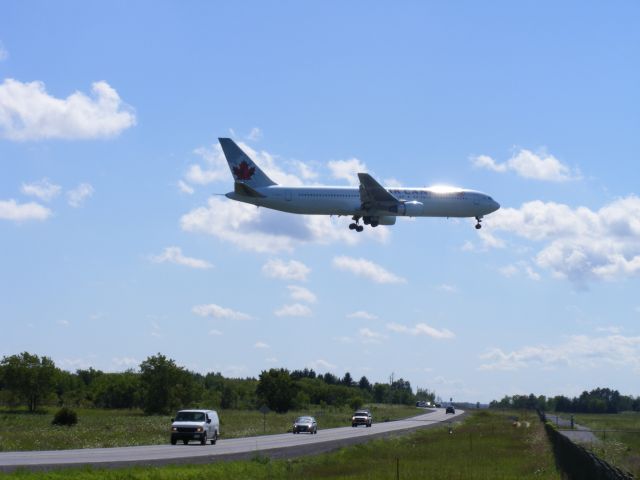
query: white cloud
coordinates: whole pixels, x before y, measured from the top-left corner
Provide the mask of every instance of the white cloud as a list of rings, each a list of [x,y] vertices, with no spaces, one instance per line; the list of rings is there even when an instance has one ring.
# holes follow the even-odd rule
[[[303,263],[295,260],[291,260],[287,262],[279,259],[270,259],[263,265],[262,270],[263,274],[269,277],[288,280],[306,281],[311,270]]]
[[[527,276],[530,280],[539,281],[541,278],[540,274],[533,269],[527,262],[523,261],[518,261],[518,262],[499,268],[500,273],[507,278],[511,278],[521,273]]]
[[[18,222],[32,220],[44,220],[51,216],[51,210],[35,202],[23,203],[18,203],[13,199],[8,200],[0,200],[0,219],[14,221]]]
[[[387,241],[390,234],[387,228],[366,229],[362,234],[355,235],[347,227],[350,220],[343,218],[298,215],[257,208],[247,204],[213,197],[208,200],[207,206],[197,208],[183,215],[180,220],[181,228],[185,231],[210,235],[229,243],[240,249],[266,253],[288,252],[293,251],[295,246],[306,244],[328,244],[335,243],[354,245],[365,239],[374,239],[383,243]]]
[[[323,359],[319,359],[308,363],[307,367],[315,370],[316,371],[323,370],[327,370],[331,371],[336,369],[336,365],[329,362]]]
[[[153,263],[163,263],[167,262],[198,269],[208,269],[213,267],[213,265],[207,261],[191,257],[184,256],[180,247],[172,246],[165,248],[163,252],[159,255],[151,256],[150,258]]]
[[[254,348],[261,349],[267,349],[271,347],[266,343],[261,341],[260,341],[258,341],[254,344]]]
[[[70,326],[70,322],[67,320],[60,320],[56,322],[59,325],[63,327],[68,327]]]
[[[502,173],[509,171],[514,171],[521,177],[547,181],[554,181],[559,182],[571,180],[576,180],[580,178],[579,172],[574,172],[552,155],[544,153],[536,154],[527,149],[522,149],[504,163],[498,163],[490,157],[485,155],[476,156],[471,159],[474,166]]]
[[[311,303],[314,303],[318,300],[315,294],[309,290],[303,287],[294,285],[290,285],[286,287],[289,291],[292,299],[295,300]]]
[[[347,317],[349,318],[353,318],[369,320],[374,320],[378,318],[376,315],[361,310],[348,314]]]
[[[262,138],[263,134],[260,128],[256,127],[255,127],[253,128],[252,128],[248,135],[247,134],[246,139],[252,141],[256,141]]]
[[[243,320],[247,320],[252,318],[250,315],[214,304],[204,304],[202,305],[197,305],[192,308],[192,312],[197,315],[205,317],[207,316],[218,319]]]
[[[211,336],[221,336],[223,334],[220,330],[214,329],[212,329],[207,333]]]
[[[388,271],[382,267],[368,260],[360,258],[360,259],[344,256],[340,256],[333,259],[333,266],[341,270],[349,271],[359,276],[365,277],[377,283],[406,283],[405,279],[394,274]]]
[[[307,306],[299,303],[284,305],[273,313],[279,317],[306,317],[311,315],[312,313],[311,309]]]
[[[26,195],[34,196],[44,201],[49,201],[58,196],[61,190],[61,186],[52,183],[46,178],[32,183],[22,184],[21,189],[22,193]]]
[[[67,191],[67,197],[69,205],[75,208],[79,207],[83,204],[85,200],[93,195],[94,190],[91,184],[87,183],[81,183],[74,189]]]
[[[179,180],[177,183],[178,188],[181,192],[186,194],[191,195],[195,192],[195,189],[183,180]]]
[[[132,357],[128,357],[124,356],[125,357],[112,357],[112,363],[120,368],[130,368],[138,366],[142,362],[139,362],[136,358]]]
[[[414,327],[410,327],[396,323],[389,323],[386,327],[390,330],[397,333],[403,333],[413,335],[413,336],[424,335],[437,339],[449,339],[455,337],[454,333],[447,329],[443,329],[439,330],[424,323],[417,323]]]
[[[331,172],[332,177],[346,181],[351,185],[359,185],[359,180],[356,173],[367,172],[367,168],[365,164],[356,158],[352,158],[348,160],[336,160],[328,162],[328,167]]]
[[[9,53],[2,42],[0,40],[0,61],[3,61],[8,59],[9,57]]]
[[[0,136],[12,140],[19,141],[49,139],[86,139],[114,137],[126,129],[135,125],[136,119],[130,107],[122,102],[117,92],[106,81],[92,83],[92,97],[76,91],[65,99],[59,99],[49,95],[43,82],[36,81],[25,83],[12,79],[6,79],[0,86]]]
[[[495,231],[503,230],[532,242],[543,243],[542,247],[533,260],[537,267],[551,270],[554,275],[561,278],[567,278],[579,286],[591,280],[611,280],[640,274],[640,199],[634,195],[616,200],[595,211],[585,207],[572,208],[566,205],[552,202],[533,201],[523,204],[519,209],[503,208],[491,216],[491,222],[487,224],[488,229]],[[539,278],[539,274],[532,270],[527,273],[531,279]]]
[[[480,365],[479,370],[516,370],[526,368],[553,368],[565,366],[571,368],[593,368],[611,365],[624,368],[630,367],[636,372],[640,372],[640,336],[630,337],[615,334],[606,336],[595,337],[584,335],[575,335],[567,337],[564,342],[553,345],[526,346],[510,352],[506,352],[499,348],[492,348],[479,357],[487,362]]]
[[[381,343],[379,342],[387,337],[380,333],[373,331],[368,328],[361,328],[358,332],[358,338],[364,343]]]
[[[458,291],[456,286],[448,284],[441,284],[436,288],[440,291],[447,293],[455,293]]]

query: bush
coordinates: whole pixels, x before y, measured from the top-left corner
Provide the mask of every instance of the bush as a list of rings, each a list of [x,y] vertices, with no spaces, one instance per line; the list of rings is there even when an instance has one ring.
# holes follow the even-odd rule
[[[77,424],[78,421],[76,412],[70,408],[64,407],[58,410],[54,416],[52,423],[54,425],[71,426]]]

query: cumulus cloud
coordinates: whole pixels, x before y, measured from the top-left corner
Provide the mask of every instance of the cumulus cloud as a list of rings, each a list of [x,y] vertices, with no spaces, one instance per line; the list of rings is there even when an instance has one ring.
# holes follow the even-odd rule
[[[312,313],[311,309],[307,306],[299,303],[284,305],[273,313],[279,317],[306,317],[311,315]]]
[[[456,286],[448,284],[441,284],[436,288],[440,291],[447,293],[457,293],[458,290]]]
[[[487,155],[480,155],[471,158],[473,165],[477,167],[501,173],[512,171],[521,177],[539,180],[561,182],[571,180],[576,180],[580,178],[580,174],[573,171],[552,155],[545,153],[538,154],[526,149],[522,149],[504,163],[499,163]]]
[[[331,371],[336,369],[336,365],[331,363],[330,362],[323,359],[319,359],[308,363],[307,367],[316,370],[314,371],[327,370]]]
[[[309,290],[303,287],[294,285],[290,285],[286,287],[289,291],[292,299],[309,303],[314,303],[318,300],[315,294]]]
[[[539,268],[549,269],[556,277],[567,278],[578,285],[582,285],[591,280],[610,280],[640,274],[640,199],[634,195],[616,200],[595,211],[585,207],[572,208],[566,205],[552,202],[533,201],[524,204],[519,208],[504,208],[492,215],[488,229],[495,231],[505,231],[529,241],[543,244],[533,260]],[[532,270],[526,274],[535,279],[538,274]]]
[[[214,304],[204,304],[202,305],[197,305],[192,308],[192,312],[197,315],[204,317],[211,317],[216,319],[247,320],[252,318],[250,315]]]
[[[271,347],[266,343],[261,341],[260,341],[259,341],[254,344],[254,348],[261,349],[267,349]]]
[[[0,136],[10,140],[20,141],[50,139],[84,139],[107,138],[116,136],[126,129],[135,125],[136,118],[130,107],[123,103],[116,90],[104,81],[92,83],[92,96],[90,97],[81,92],[76,92],[64,99],[55,98],[47,93],[44,83],[37,81],[25,83],[12,79],[6,79],[0,86]]]
[[[361,328],[358,332],[358,338],[364,343],[380,343],[386,336],[378,332],[376,332],[368,328]]]
[[[212,264],[207,261],[183,255],[180,247],[170,246],[171,247],[166,247],[162,253],[158,255],[152,255],[150,258],[153,263],[163,263],[167,262],[185,266],[197,269],[207,269],[212,268]]]
[[[13,199],[8,200],[0,200],[0,219],[18,222],[33,220],[45,220],[51,216],[51,210],[35,202],[23,203],[18,203]]]
[[[347,160],[337,160],[328,162],[328,167],[333,178],[339,179],[347,181],[351,185],[356,185],[360,184],[356,173],[367,172],[367,168],[365,164],[356,158],[352,158]]]
[[[368,320],[374,320],[378,318],[376,315],[361,310],[349,314],[348,313],[347,318],[352,318]]]
[[[512,278],[519,274],[523,274],[531,280],[538,281],[541,279],[541,275],[532,268],[526,261],[520,261],[515,263],[507,265],[498,269],[500,273],[507,278]]]
[[[279,259],[270,259],[263,265],[262,270],[263,274],[269,277],[288,280],[306,281],[311,269],[301,262],[295,260],[291,260],[287,262]]]
[[[335,268],[342,270],[349,271],[359,276],[362,276],[371,280],[377,283],[406,283],[405,279],[394,274],[388,271],[382,267],[368,260],[360,258],[359,259],[346,256],[340,256],[334,258],[332,263]]]
[[[211,336],[221,336],[222,334],[222,332],[216,329],[212,329],[207,333]]]
[[[609,365],[620,367],[630,367],[636,372],[640,372],[640,336],[625,336],[617,334],[602,336],[574,335],[566,338],[563,342],[552,345],[525,346],[516,350],[508,351],[498,348],[492,348],[479,357],[486,362],[480,365],[479,370],[516,370],[526,368],[545,368],[570,367],[591,368]]]
[[[246,137],[247,140],[252,141],[256,141],[262,138],[263,134],[260,128],[256,127],[255,127],[253,128],[252,128],[248,135]]]
[[[447,329],[441,329],[439,330],[424,323],[419,323],[412,327],[410,327],[396,323],[390,323],[386,325],[388,329],[394,332],[408,334],[415,336],[424,335],[437,339],[449,339],[455,337],[454,333]]]
[[[141,363],[136,358],[124,356],[124,357],[112,357],[112,363],[119,368],[132,368],[137,366]]]
[[[191,195],[195,192],[195,189],[190,185],[184,181],[180,179],[177,183],[178,188],[181,192],[186,194]]]
[[[67,192],[67,199],[69,205],[75,208],[81,207],[85,200],[93,195],[94,190],[91,184],[87,183],[81,183],[75,188]]]
[[[52,183],[46,178],[41,179],[41,180],[30,183],[22,183],[21,190],[23,194],[36,197],[44,201],[49,201],[58,196],[61,190],[61,186]]]
[[[355,235],[347,227],[349,220],[345,218],[338,218],[325,216],[297,215],[265,209],[259,209],[252,205],[213,197],[208,199],[207,205],[192,210],[181,217],[180,224],[184,231],[210,235],[242,249],[265,253],[289,252],[299,245],[312,243],[319,244],[327,244],[336,243],[354,245],[365,239],[373,239],[385,243],[389,237],[389,230],[384,228],[366,229],[363,234]]]

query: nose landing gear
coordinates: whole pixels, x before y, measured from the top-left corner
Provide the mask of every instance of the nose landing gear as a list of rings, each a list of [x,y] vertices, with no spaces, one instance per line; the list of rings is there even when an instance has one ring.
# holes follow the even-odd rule
[[[482,217],[478,216],[476,217],[475,217],[477,221],[477,224],[475,225],[475,229],[479,230],[479,229],[483,228],[482,227],[481,223]]]

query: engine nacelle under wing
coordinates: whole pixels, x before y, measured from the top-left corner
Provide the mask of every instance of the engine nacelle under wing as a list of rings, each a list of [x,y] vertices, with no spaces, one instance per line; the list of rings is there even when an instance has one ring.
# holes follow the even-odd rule
[[[423,214],[424,204],[420,202],[416,201],[407,201],[392,207],[388,210],[401,216],[419,216]]]
[[[381,225],[394,225],[396,222],[396,217],[394,216],[382,216],[378,217],[378,224]]]

